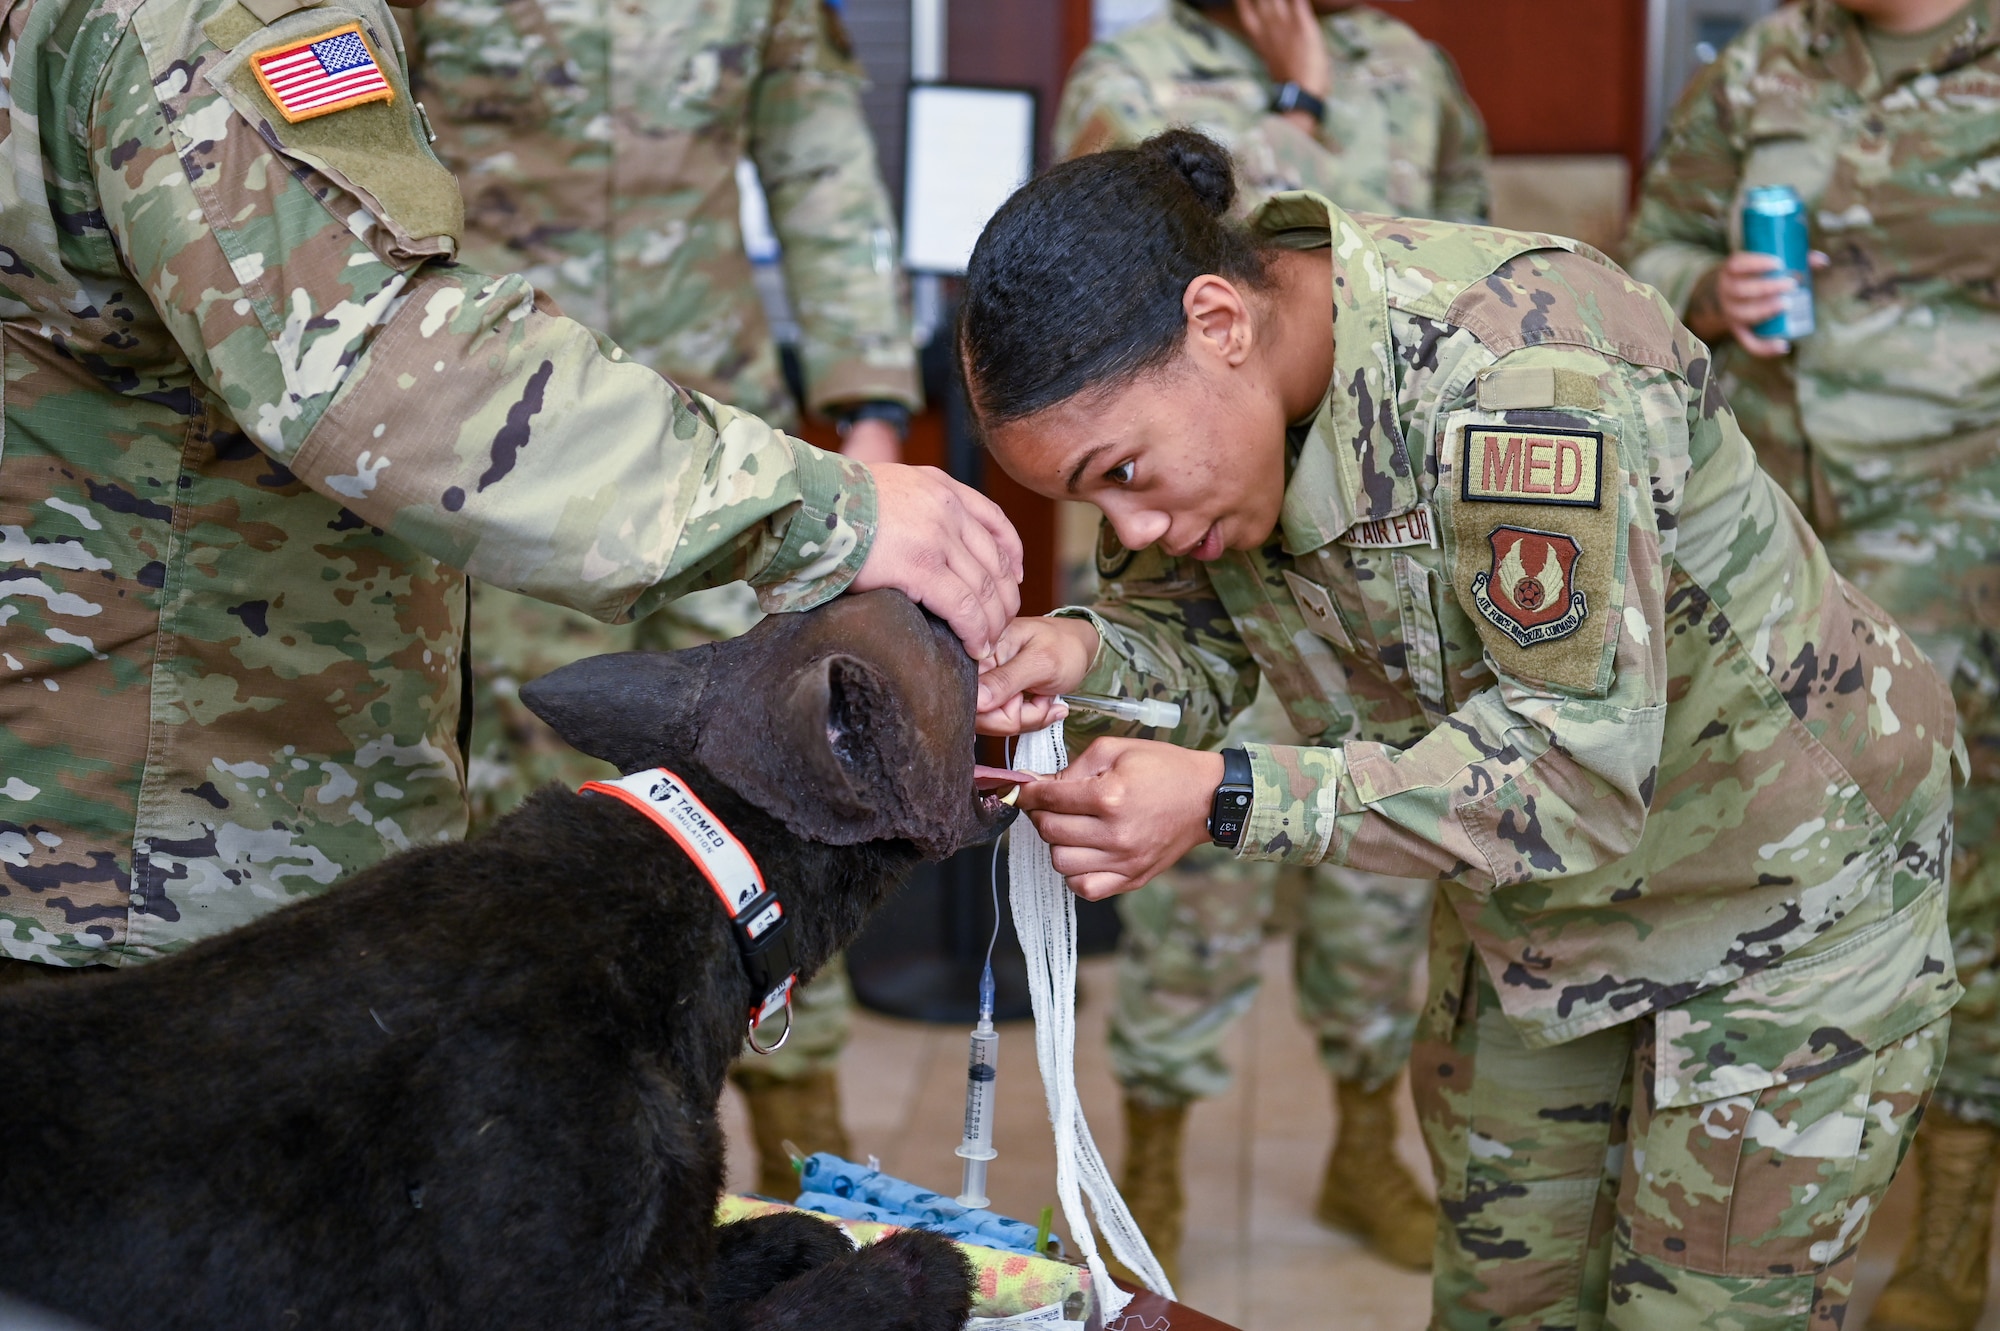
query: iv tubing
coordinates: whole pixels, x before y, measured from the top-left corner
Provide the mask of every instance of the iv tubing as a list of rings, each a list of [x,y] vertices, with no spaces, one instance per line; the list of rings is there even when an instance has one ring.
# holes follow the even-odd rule
[[[996,989],[991,963],[1000,927],[998,888],[999,842],[996,838],[990,870],[995,920],[978,989],[979,1016],[970,1041],[966,1106],[962,1144],[954,1152],[964,1160],[961,1193],[955,1200],[964,1207],[982,1209],[989,1205],[986,1187],[989,1163],[998,1156],[992,1145],[998,1035],[992,1024]]]

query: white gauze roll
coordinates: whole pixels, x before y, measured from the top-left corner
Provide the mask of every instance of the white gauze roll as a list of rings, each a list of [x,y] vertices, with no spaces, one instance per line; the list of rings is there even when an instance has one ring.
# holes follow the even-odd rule
[[[1075,900],[1053,865],[1049,848],[1024,815],[1011,825],[1008,863],[1012,916],[1024,951],[1035,1026],[1037,1057],[1054,1132],[1058,1199],[1070,1232],[1085,1256],[1106,1325],[1110,1325],[1132,1297],[1112,1284],[1082,1204],[1084,1195],[1113,1254],[1153,1292],[1172,1300],[1174,1291],[1119,1193],[1092,1136],[1080,1104],[1075,1077],[1076,1020],[1075,1012],[1078,957]],[[1061,720],[1045,729],[1022,736],[1012,763],[1017,770],[1045,775],[1059,771],[1068,764]]]

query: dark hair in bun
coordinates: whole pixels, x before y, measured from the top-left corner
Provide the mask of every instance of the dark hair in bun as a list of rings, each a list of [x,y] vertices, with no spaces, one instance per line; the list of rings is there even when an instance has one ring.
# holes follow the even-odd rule
[[[1104,151],[1059,164],[1018,190],[989,221],[970,259],[962,304],[960,351],[975,415],[988,427],[1027,417],[1095,386],[1114,386],[1172,361],[1185,343],[1184,291],[1195,277],[1212,273],[1257,289],[1266,283],[1269,251],[1247,228],[1227,216],[1237,194],[1230,157],[1218,143],[1193,131],[1177,128],[1130,148]]]
[[[1192,130],[1170,130],[1143,142],[1136,151],[1163,159],[1175,169],[1195,196],[1212,215],[1220,217],[1227,213],[1236,196],[1236,183],[1232,164],[1225,150],[1213,140]]]

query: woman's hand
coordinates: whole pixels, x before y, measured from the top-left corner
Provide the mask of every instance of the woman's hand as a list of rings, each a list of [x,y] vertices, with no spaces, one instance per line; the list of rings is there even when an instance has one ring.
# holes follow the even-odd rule
[[[1191,849],[1208,842],[1207,821],[1213,795],[1224,775],[1222,755],[1154,741],[1106,737],[1096,740],[1062,772],[1020,787],[1018,806],[1029,814],[1038,833],[1051,845],[1053,865],[1077,895],[1095,901],[1136,889],[1177,862]]]
[[[1751,356],[1768,358],[1786,354],[1791,348],[1786,339],[1760,337],[1753,327],[1781,312],[1798,282],[1782,269],[1782,260],[1772,255],[1739,250],[1703,276],[1689,302],[1686,320],[1688,329],[1708,343],[1731,337]],[[1809,258],[1815,271],[1831,264],[1827,255],[1816,251]]]
[[[1318,15],[1309,0],[1234,0],[1235,15],[1249,43],[1264,62],[1274,83],[1294,82],[1305,92],[1325,101],[1330,89],[1331,59]],[[1314,117],[1292,112],[1309,131],[1317,128]]]
[[[1093,624],[1083,619],[1027,617],[1014,619],[1001,634],[990,660],[982,664],[978,693],[976,727],[980,734],[1015,735],[1042,728],[1055,718],[1059,706],[1054,695],[1077,690],[1087,675],[1099,647],[1099,636]]]

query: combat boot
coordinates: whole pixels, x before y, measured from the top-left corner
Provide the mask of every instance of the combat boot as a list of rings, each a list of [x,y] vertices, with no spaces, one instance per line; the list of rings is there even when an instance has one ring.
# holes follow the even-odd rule
[[[788,1144],[797,1148],[804,1156],[825,1151],[851,1160],[852,1148],[840,1116],[837,1083],[834,1072],[828,1068],[795,1080],[778,1080],[763,1076],[734,1075],[733,1079],[747,1100],[758,1160],[756,1192],[783,1201],[795,1200],[800,1190],[798,1174],[792,1164]]]
[[[1187,1108],[1185,1102],[1156,1107],[1127,1093],[1124,1100],[1126,1143],[1120,1191],[1134,1219],[1170,1283],[1179,1284],[1178,1260],[1184,1232],[1185,1204],[1182,1177],[1182,1154]],[[1136,1285],[1141,1284],[1135,1275],[1114,1262],[1114,1274]]]
[[[1971,1331],[1979,1320],[1987,1295],[1989,1250],[1997,1170],[2000,1166],[2000,1130],[1992,1125],[1958,1120],[1932,1106],[1915,1137],[1914,1154],[1919,1190],[1916,1220],[1906,1239],[1894,1275],[1871,1311],[1868,1331]]]
[[[1393,1080],[1371,1092],[1358,1082],[1336,1081],[1338,1116],[1336,1135],[1316,1207],[1316,1217],[1328,1226],[1354,1234],[1378,1255],[1399,1266],[1419,1270],[1430,1268],[1437,1223],[1436,1205],[1401,1162],[1395,1148],[1398,1120],[1394,1098],[1399,1084]]]

